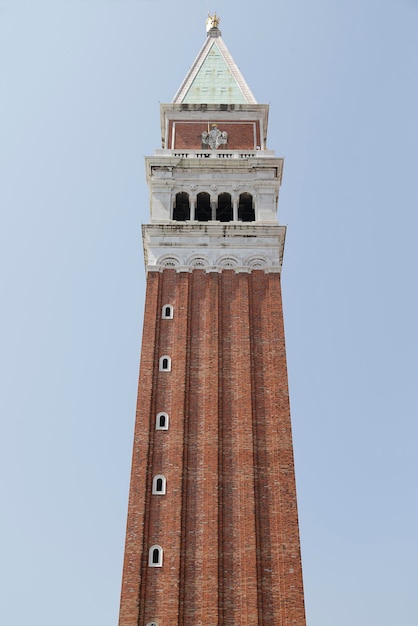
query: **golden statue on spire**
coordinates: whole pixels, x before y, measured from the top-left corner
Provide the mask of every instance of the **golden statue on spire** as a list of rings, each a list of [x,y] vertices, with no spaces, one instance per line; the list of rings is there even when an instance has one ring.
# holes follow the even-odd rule
[[[207,33],[210,29],[214,28],[218,28],[218,27],[220,20],[220,19],[215,12],[212,17],[208,12],[208,17],[206,21],[206,29]]]

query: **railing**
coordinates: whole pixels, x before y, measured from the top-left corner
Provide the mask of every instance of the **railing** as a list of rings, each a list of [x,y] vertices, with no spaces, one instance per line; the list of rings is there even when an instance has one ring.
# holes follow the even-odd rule
[[[236,150],[232,151],[214,150],[156,150],[156,155],[161,155],[175,157],[183,159],[241,159],[270,157],[274,155],[274,152],[269,150],[244,151]]]
[[[212,150],[214,151],[180,151],[172,150],[172,156],[185,159],[190,158],[207,159],[205,158],[225,159],[252,158],[260,154],[256,152],[247,152],[243,153],[238,151],[233,151],[229,152]]]

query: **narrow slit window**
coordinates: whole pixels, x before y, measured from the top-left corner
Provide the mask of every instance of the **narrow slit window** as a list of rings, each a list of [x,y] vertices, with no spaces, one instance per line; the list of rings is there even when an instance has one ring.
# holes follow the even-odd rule
[[[162,307],[162,318],[165,319],[173,319],[173,306],[169,304],[167,304]]]
[[[171,371],[171,358],[168,356],[163,356],[160,358],[159,365],[159,370],[162,371]]]
[[[156,419],[156,430],[168,430],[169,421],[169,417],[167,413],[163,412],[161,412],[157,414]]]
[[[150,548],[149,553],[149,560],[148,565],[151,567],[162,567],[163,559],[163,549],[159,546],[155,545]]]
[[[153,478],[152,493],[154,495],[165,495],[166,493],[166,480],[165,476],[161,475],[158,475]]]

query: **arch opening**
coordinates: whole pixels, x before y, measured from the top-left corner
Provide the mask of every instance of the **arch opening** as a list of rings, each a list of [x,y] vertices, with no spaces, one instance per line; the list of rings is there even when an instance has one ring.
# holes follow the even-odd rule
[[[173,220],[178,221],[185,221],[190,220],[190,203],[189,194],[185,192],[178,192],[175,197],[175,201],[173,209]]]
[[[223,193],[218,196],[218,204],[216,214],[216,220],[223,222],[227,222],[232,221],[233,217],[233,211],[231,195],[228,193]]]
[[[255,221],[255,213],[253,199],[252,195],[248,193],[243,193],[239,195],[238,214],[238,218],[240,221],[247,222]]]
[[[211,210],[210,195],[205,192],[201,192],[197,195],[196,210],[195,216],[197,221],[211,221]]]

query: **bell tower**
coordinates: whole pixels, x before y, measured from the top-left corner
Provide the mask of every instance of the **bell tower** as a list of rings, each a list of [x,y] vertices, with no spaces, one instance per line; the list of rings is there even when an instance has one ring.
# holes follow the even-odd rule
[[[258,104],[223,41],[217,15],[207,18],[207,39],[171,104],[161,104],[162,147],[145,160],[150,197],[150,221],[143,228],[147,286],[119,626],[305,626],[304,605],[280,281],[286,228],[277,220],[277,208],[284,161],[267,148],[268,105]]]

